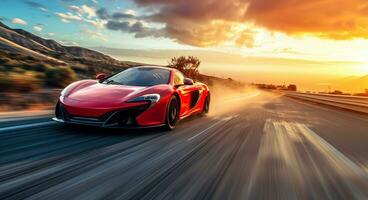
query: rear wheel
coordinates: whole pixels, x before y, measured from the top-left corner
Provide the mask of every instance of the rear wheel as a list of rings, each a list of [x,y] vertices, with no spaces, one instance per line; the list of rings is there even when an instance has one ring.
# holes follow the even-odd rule
[[[178,98],[174,95],[170,98],[170,100],[167,107],[165,125],[165,129],[168,130],[172,130],[175,128],[175,124],[176,124],[179,118],[179,102]]]
[[[201,116],[206,116],[208,114],[210,107],[210,96],[209,93],[205,100],[205,102],[203,106],[202,113],[201,111]]]

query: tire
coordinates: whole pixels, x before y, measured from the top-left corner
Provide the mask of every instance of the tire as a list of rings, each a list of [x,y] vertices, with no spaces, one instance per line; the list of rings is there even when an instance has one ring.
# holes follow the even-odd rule
[[[179,118],[179,109],[180,111],[179,104],[179,100],[174,94],[170,99],[169,103],[168,103],[167,107],[165,123],[165,130],[172,130],[175,128],[175,124],[176,124]]]
[[[202,111],[200,115],[202,118],[202,116],[206,116],[209,112],[210,106],[210,94],[208,94],[205,100],[205,102],[203,106]]]

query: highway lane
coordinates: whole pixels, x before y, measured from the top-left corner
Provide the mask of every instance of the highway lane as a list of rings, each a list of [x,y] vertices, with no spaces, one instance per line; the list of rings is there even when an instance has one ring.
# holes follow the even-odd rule
[[[329,108],[299,101],[271,93],[262,92],[229,98],[226,105],[216,102],[210,116],[205,118],[192,117],[181,122],[175,131],[167,132],[156,130],[126,131],[70,127],[64,127],[57,124],[38,125],[31,127],[11,129],[0,131],[0,199],[182,199],[368,199],[368,117],[354,113]],[[0,128],[16,126],[13,121],[11,124],[0,124]],[[31,123],[47,122],[45,118]]]

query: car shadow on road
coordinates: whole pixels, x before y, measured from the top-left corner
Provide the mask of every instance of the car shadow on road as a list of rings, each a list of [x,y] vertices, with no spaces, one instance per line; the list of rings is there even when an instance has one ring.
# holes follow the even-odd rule
[[[165,131],[161,128],[160,127],[154,128],[132,129],[124,128],[105,128],[95,127],[76,125],[61,125],[57,128],[59,129],[67,131],[68,133],[93,136],[97,136],[101,135],[106,136],[125,136],[129,135],[140,136],[154,134],[160,134],[165,133],[170,131]]]
[[[76,134],[92,136],[97,136],[101,135],[106,136],[135,136],[137,137],[147,135],[165,134],[169,134],[181,129],[185,128],[185,125],[192,122],[196,120],[210,118],[208,117],[202,117],[198,115],[194,115],[196,116],[191,116],[186,118],[179,121],[175,130],[167,130],[163,126],[144,128],[146,127],[140,128],[107,128],[95,127],[79,125],[73,125],[69,124],[69,125],[60,124],[57,128],[71,134]]]

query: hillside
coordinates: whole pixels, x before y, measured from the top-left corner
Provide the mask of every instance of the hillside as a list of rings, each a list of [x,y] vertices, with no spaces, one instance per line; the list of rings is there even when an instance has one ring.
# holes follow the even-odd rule
[[[342,79],[336,80],[333,84],[333,89],[336,89],[352,93],[357,93],[364,92],[366,88],[367,90],[368,88],[368,75],[367,75],[359,77],[360,76],[350,76]]]
[[[58,67],[60,66],[69,67],[75,71],[81,77],[90,76],[102,71],[112,73],[128,67],[140,65],[139,63],[120,61],[96,51],[76,46],[64,46],[53,40],[47,40],[21,29],[13,29],[0,22],[0,66],[5,67],[5,71],[10,71],[14,68],[21,68],[27,70],[37,69],[35,71],[42,71],[50,67]]]

